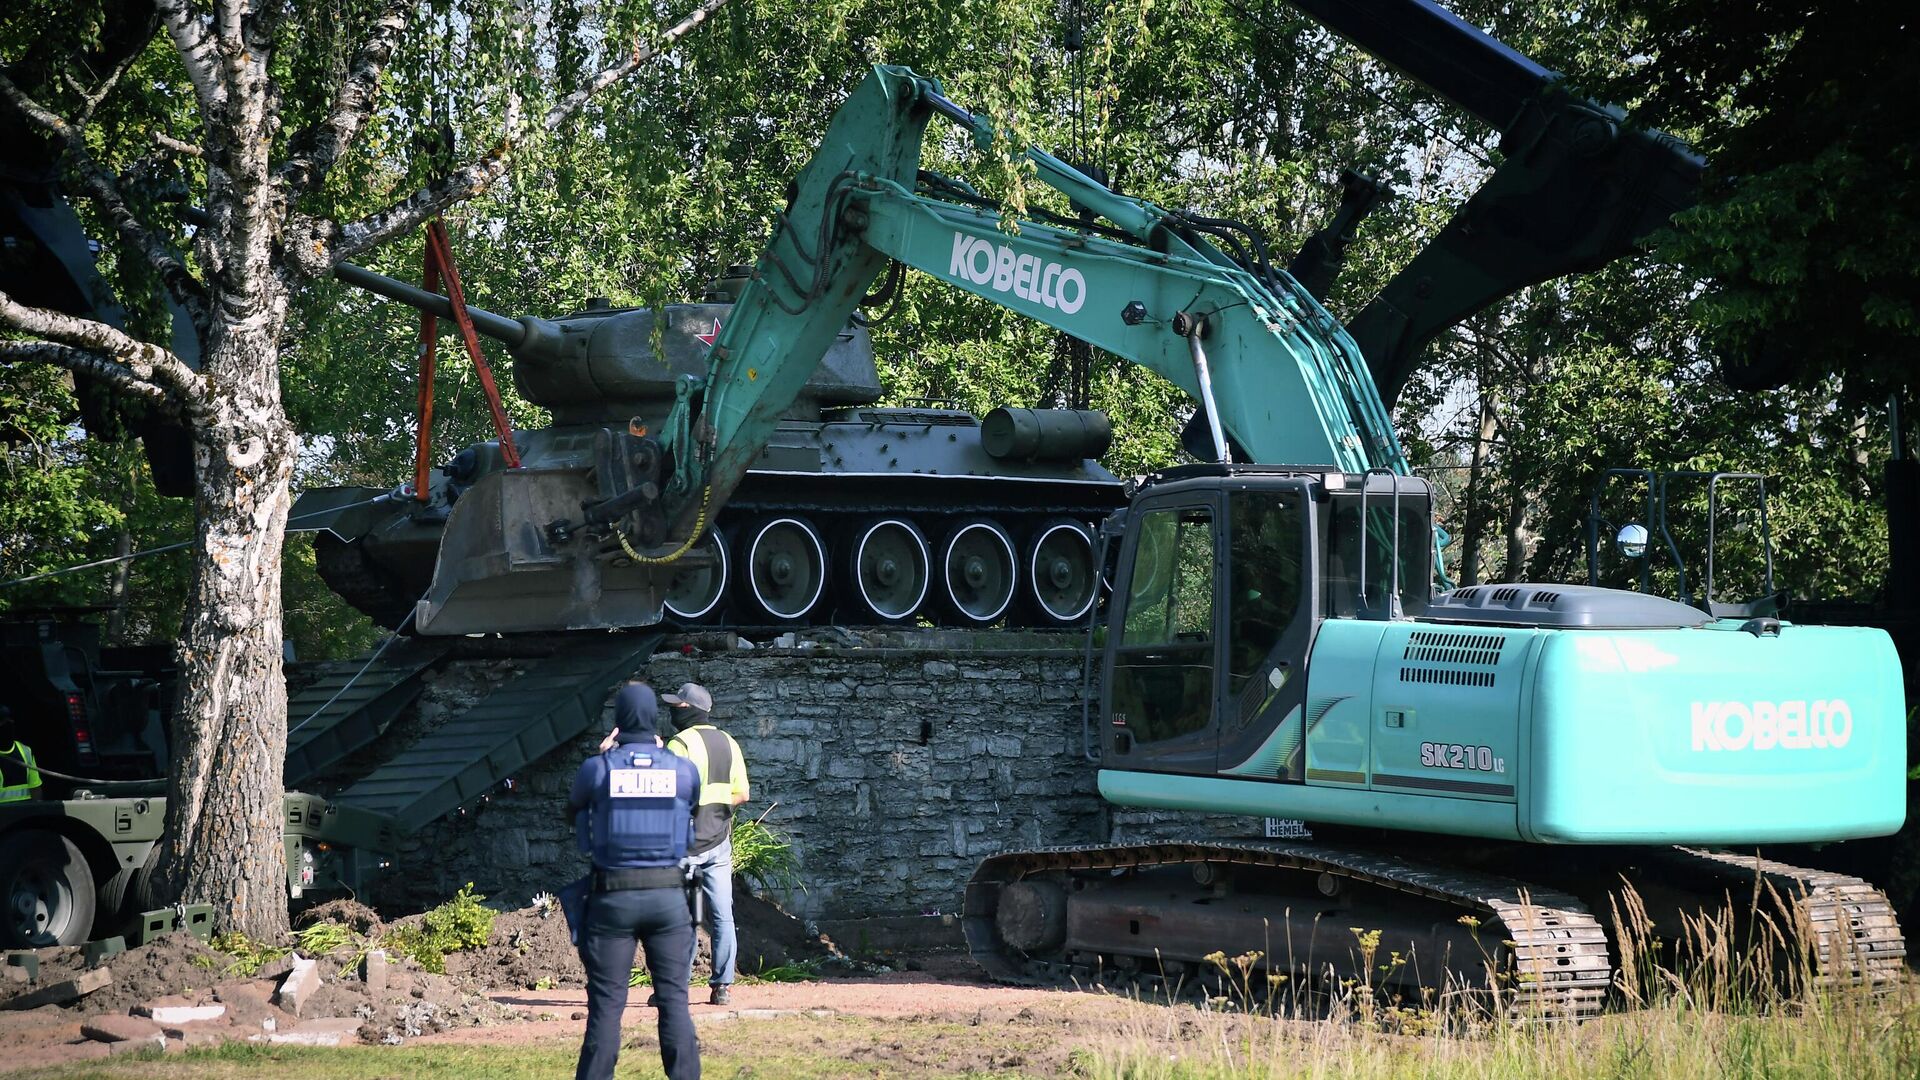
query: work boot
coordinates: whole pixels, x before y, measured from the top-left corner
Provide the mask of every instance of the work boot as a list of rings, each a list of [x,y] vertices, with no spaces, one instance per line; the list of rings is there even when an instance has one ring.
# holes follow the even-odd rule
[[[714,1005],[726,1005],[730,1003],[729,987],[725,985],[715,985],[711,987],[709,1002]]]

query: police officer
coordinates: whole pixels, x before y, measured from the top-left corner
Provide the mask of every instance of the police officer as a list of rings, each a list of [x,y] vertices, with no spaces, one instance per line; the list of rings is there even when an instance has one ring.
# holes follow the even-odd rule
[[[10,707],[0,703],[0,803],[26,801],[37,797],[42,781],[32,750],[23,742],[17,739]]]
[[[694,817],[694,834],[689,850],[690,864],[700,869],[707,928],[713,948],[709,1003],[720,1006],[730,1003],[730,987],[736,978],[737,940],[733,913],[731,832],[735,808],[750,797],[746,764],[740,746],[730,734],[710,724],[711,696],[707,688],[692,682],[683,684],[676,692],[662,695],[661,700],[673,707],[672,715],[678,732],[668,744],[669,749],[693,762],[702,783]]]
[[[688,971],[693,951],[694,933],[680,864],[687,854],[691,816],[699,794],[699,775],[691,763],[666,750],[656,732],[657,704],[651,688],[631,681],[615,694],[616,727],[600,753],[581,764],[567,802],[592,857],[593,880],[579,946],[588,981],[588,1013],[576,1080],[612,1078],[619,1051],[621,1022],[638,938],[659,1001],[658,1034],[663,1067],[669,1080],[697,1080],[700,1074],[698,1045],[688,1005]]]

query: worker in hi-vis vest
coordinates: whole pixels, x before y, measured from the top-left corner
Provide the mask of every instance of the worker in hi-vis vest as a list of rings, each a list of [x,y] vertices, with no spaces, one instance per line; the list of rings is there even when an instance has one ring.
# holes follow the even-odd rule
[[[16,737],[10,708],[0,704],[0,804],[23,801],[35,798],[42,781],[32,750]]]
[[[661,701],[670,705],[678,732],[668,744],[670,750],[688,759],[697,769],[701,783],[699,800],[693,815],[694,836],[689,848],[688,863],[700,870],[707,928],[712,947],[711,1004],[727,1004],[736,974],[737,944],[732,901],[732,862],[731,833],[735,808],[750,797],[746,762],[736,739],[711,724],[712,697],[704,686],[688,682],[675,692],[661,695]]]

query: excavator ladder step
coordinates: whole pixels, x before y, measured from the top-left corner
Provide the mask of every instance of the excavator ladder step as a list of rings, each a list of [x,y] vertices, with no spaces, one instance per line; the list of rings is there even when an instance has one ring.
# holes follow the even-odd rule
[[[469,804],[524,769],[583,734],[599,719],[612,685],[638,669],[663,639],[661,633],[611,635],[570,647],[550,657],[529,661],[525,670],[493,690],[475,706],[454,717],[333,798],[333,802],[388,817],[404,832],[414,831]]]
[[[446,644],[405,638],[370,660],[365,657],[324,666],[321,676],[288,699],[289,732],[284,779],[288,787],[298,787],[382,735],[396,717],[420,692],[423,674],[447,652]]]

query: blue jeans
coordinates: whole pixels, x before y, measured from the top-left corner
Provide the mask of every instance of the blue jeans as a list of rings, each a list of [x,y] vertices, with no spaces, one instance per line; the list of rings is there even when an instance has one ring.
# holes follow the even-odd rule
[[[712,986],[729,986],[736,980],[737,940],[733,912],[731,843],[728,839],[709,851],[689,857],[688,864],[702,869],[702,887],[705,924],[712,944]],[[690,980],[693,960],[690,954],[688,968]]]
[[[613,1076],[620,1047],[622,1013],[625,1007],[637,941],[644,949],[646,963],[658,1000],[658,1034],[663,1067],[669,1080],[698,1080],[700,1073],[699,1049],[688,1003],[688,980],[684,974],[694,950],[694,931],[683,888],[669,887],[594,893],[589,897],[580,951],[588,982],[588,1016],[575,1080],[607,1080]]]

